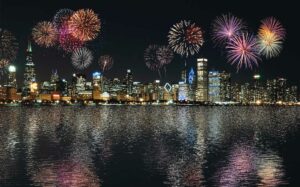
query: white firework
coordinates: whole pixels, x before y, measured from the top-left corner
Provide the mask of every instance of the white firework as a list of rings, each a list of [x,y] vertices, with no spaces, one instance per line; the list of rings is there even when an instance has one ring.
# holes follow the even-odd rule
[[[71,58],[73,66],[77,69],[81,70],[85,69],[90,66],[93,60],[93,56],[91,51],[88,49],[84,47],[85,48],[80,48],[75,50],[72,54]]]

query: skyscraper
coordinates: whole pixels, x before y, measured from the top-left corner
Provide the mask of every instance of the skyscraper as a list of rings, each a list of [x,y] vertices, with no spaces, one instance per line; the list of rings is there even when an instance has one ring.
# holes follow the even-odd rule
[[[209,80],[209,101],[215,103],[215,102],[219,102],[221,101],[220,98],[220,78],[221,80],[220,73],[217,71],[209,71],[209,76],[208,74]]]
[[[127,69],[127,72],[125,78],[126,90],[128,95],[131,95],[132,94],[133,86],[133,77],[132,73],[130,69]]]
[[[196,75],[193,68],[191,68],[188,75],[189,92],[188,96],[188,100],[191,101],[195,101],[195,98],[196,84],[197,86],[196,81]]]
[[[55,91],[57,90],[57,85],[59,80],[59,76],[57,72],[57,70],[53,70],[51,76],[50,81],[50,85],[52,90]]]
[[[208,79],[207,64],[208,60],[205,58],[201,58],[197,59],[197,78],[196,95],[196,101],[199,102],[207,102],[208,100]]]
[[[25,67],[24,78],[23,93],[22,91],[23,96],[27,96],[30,95],[30,91],[33,83],[37,82],[36,81],[35,66],[32,59],[32,48],[31,43],[32,42],[28,41],[28,45],[26,53],[26,62]]]
[[[12,65],[10,65],[8,69],[8,81],[7,83],[8,87],[12,87],[15,88],[17,87],[16,80],[16,67]]]
[[[231,77],[230,73],[228,73],[224,71],[221,73],[220,74],[220,100],[223,102],[231,101],[232,99],[232,93],[231,95],[232,91],[231,82]]]

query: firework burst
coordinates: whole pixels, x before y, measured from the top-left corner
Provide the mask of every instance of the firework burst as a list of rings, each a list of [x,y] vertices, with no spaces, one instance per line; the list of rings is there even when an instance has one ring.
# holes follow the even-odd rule
[[[213,23],[212,26],[212,35],[213,41],[217,44],[224,44],[229,41],[232,37],[235,37],[240,34],[243,29],[245,29],[245,26],[242,20],[230,14],[226,14],[216,18]]]
[[[75,68],[81,70],[86,69],[91,64],[93,60],[93,56],[91,51],[86,48],[79,48],[74,51],[71,57],[72,63]]]
[[[5,61],[12,62],[16,57],[18,49],[18,43],[14,35],[10,32],[6,30],[0,28],[0,61]]]
[[[77,49],[82,47],[83,46],[83,42],[79,40],[72,35],[70,30],[67,24],[63,26],[62,26],[60,30],[59,31],[59,35],[58,39],[59,43],[59,47],[63,49],[64,51],[69,53],[72,52]]]
[[[172,26],[169,32],[168,37],[169,44],[172,50],[176,53],[182,56],[188,57],[198,53],[204,42],[202,29],[194,23],[193,22],[184,20]]]
[[[39,45],[45,47],[51,47],[55,45],[57,41],[57,37],[58,35],[57,31],[55,27],[51,22],[43,21],[44,22],[39,22],[32,30],[32,36],[34,41]]]
[[[65,26],[64,25],[69,19],[72,15],[74,11],[70,9],[60,9],[55,15],[53,19],[53,24],[56,28],[58,31],[61,27]]]
[[[101,55],[98,62],[100,67],[103,72],[106,71],[110,70],[112,67],[114,63],[113,58],[111,56],[107,55],[103,55],[102,57]]]
[[[243,33],[243,34],[233,37],[230,41],[226,47],[228,54],[228,60],[232,65],[236,64],[238,70],[242,68],[243,67],[252,69],[253,65],[258,66],[258,62],[260,59],[258,46],[257,39],[252,35],[247,33]]]
[[[282,49],[282,44],[284,41],[286,32],[285,30],[279,21],[272,17],[270,17],[261,21],[262,23],[259,29],[258,33],[259,43],[260,53],[266,57],[266,58],[270,58],[278,56]]]
[[[157,54],[159,47],[158,45],[149,45],[147,49],[146,49],[144,53],[144,57],[145,63],[148,68],[153,71],[157,71],[159,75],[160,77],[161,75],[160,70],[163,66],[160,62],[157,57],[158,57]]]
[[[160,63],[163,67],[164,66],[172,62],[174,55],[172,50],[167,46],[162,46],[158,48],[156,52],[157,59]]]
[[[96,38],[100,30],[100,20],[93,10],[89,9],[86,10],[82,9],[77,11],[70,17],[68,23],[72,31],[72,35],[76,38],[82,41],[88,41],[92,40]]]

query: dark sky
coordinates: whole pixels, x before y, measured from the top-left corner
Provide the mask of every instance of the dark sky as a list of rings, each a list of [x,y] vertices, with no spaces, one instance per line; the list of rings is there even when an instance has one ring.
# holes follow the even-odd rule
[[[196,57],[206,57],[209,61],[209,69],[231,71],[235,80],[250,80],[253,73],[260,73],[264,79],[278,77],[285,77],[289,79],[290,84],[296,84],[300,87],[299,78],[299,60],[295,55],[299,56],[299,35],[297,13],[297,6],[295,2],[285,1],[240,1],[235,2],[231,1],[197,0],[166,0],[154,1],[141,0],[137,1],[133,0],[64,0],[0,0],[0,6],[1,26],[13,32],[17,37],[20,43],[20,49],[16,64],[18,71],[18,79],[22,81],[25,61],[25,51],[27,39],[30,35],[32,27],[39,21],[50,20],[57,11],[62,8],[69,8],[75,10],[83,8],[91,8],[101,17],[102,27],[100,38],[90,44],[96,60],[102,54],[111,54],[115,62],[113,68],[105,75],[111,78],[116,77],[123,77],[127,68],[133,69],[134,79],[144,82],[152,81],[158,78],[158,74],[147,69],[143,60],[144,49],[150,44],[167,44],[167,34],[170,27],[181,19],[189,19],[195,22],[205,30],[205,44],[201,51]],[[237,73],[234,67],[226,63],[225,57],[221,50],[213,47],[210,38],[211,22],[215,17],[228,12],[242,18],[247,22],[249,29],[255,32],[259,26],[260,20],[268,16],[274,16],[282,22],[287,31],[287,36],[282,53],[279,57],[269,60],[263,60],[258,68],[252,71],[248,70],[242,70]],[[34,59],[37,69],[37,77],[39,81],[48,80],[52,69],[57,69],[61,77],[69,79],[75,70],[71,64],[69,56],[56,49],[46,49],[33,45]],[[163,79],[176,83],[179,79],[180,71],[183,67],[183,59],[176,55],[175,59],[167,68],[167,76]],[[93,65],[84,71],[90,78],[93,71],[99,69],[95,60]],[[190,65],[195,64],[195,58],[188,59]]]

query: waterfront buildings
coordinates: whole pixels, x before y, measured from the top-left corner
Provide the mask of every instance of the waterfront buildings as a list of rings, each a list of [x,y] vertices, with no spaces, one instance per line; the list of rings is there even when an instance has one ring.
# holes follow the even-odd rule
[[[37,84],[36,80],[35,65],[32,59],[32,48],[31,43],[29,40],[28,43],[26,54],[26,61],[24,75],[24,83],[22,93],[24,97],[29,97],[27,96],[33,95],[33,96],[37,94],[35,91],[36,91]]]
[[[197,59],[197,78],[196,95],[195,97],[197,102],[207,102],[208,100],[208,63],[207,65],[208,61],[206,58],[201,58]]]
[[[28,44],[24,76],[24,81],[22,89],[19,92],[17,88],[16,75],[17,71],[16,67],[12,65],[8,67],[7,81],[5,85],[0,86],[0,102],[14,102],[18,101],[43,102],[87,102],[101,102],[124,103],[132,102],[145,103],[194,103],[201,104],[205,103],[210,104],[234,103],[243,104],[271,104],[294,103],[298,103],[298,91],[297,86],[289,85],[285,78],[277,78],[269,80],[263,80],[260,74],[255,74],[250,82],[241,84],[232,82],[230,73],[217,71],[209,71],[208,66],[208,59],[204,58],[198,58],[193,67],[193,63],[188,67],[185,65],[184,69],[180,72],[180,79],[178,83],[169,83],[158,80],[148,83],[142,83],[134,80],[132,71],[128,69],[124,73],[123,79],[115,78],[110,79],[106,77],[100,72],[95,72],[91,74],[92,80],[88,81],[88,75],[80,73],[74,73],[70,80],[66,79],[61,79],[57,70],[53,70],[49,80],[38,83],[36,80],[35,67],[32,58],[32,50],[30,42]],[[21,99],[21,92],[23,97]]]

